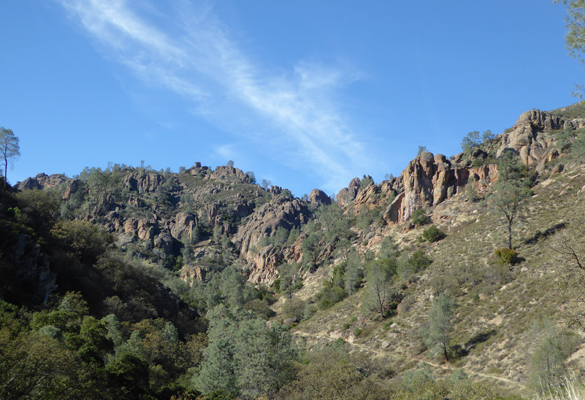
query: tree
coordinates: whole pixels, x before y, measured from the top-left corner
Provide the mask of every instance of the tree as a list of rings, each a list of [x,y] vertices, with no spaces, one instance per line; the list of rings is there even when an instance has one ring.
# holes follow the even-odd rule
[[[414,211],[412,215],[412,219],[411,220],[414,225],[419,226],[428,224],[432,222],[431,219],[426,213],[425,209],[420,208]]]
[[[231,307],[242,306],[244,302],[243,291],[244,293],[245,279],[238,269],[234,266],[229,266],[223,270],[221,274],[220,289],[222,296],[226,298],[227,302]]]
[[[473,149],[477,147],[481,144],[480,135],[479,131],[472,131],[474,132],[469,132],[467,136],[462,140],[461,146],[462,150],[466,153],[470,153]]]
[[[279,324],[274,324],[269,328],[264,320],[254,318],[253,313],[227,309],[225,306],[219,305],[210,312],[209,345],[203,352],[205,358],[199,376],[194,379],[194,383],[204,394],[219,393],[236,396],[240,394],[242,399],[259,398],[272,398],[277,391],[291,378],[289,374],[291,361],[297,358],[297,353],[290,334],[285,327]]]
[[[482,136],[482,141],[485,142],[490,140],[495,139],[496,135],[495,135],[490,131],[492,130],[488,130],[484,132]]]
[[[554,234],[551,238],[547,240],[547,244],[554,252],[558,253],[563,261],[565,266],[570,267],[576,266],[580,270],[585,271],[585,244],[582,239],[585,237],[585,217],[583,214],[585,204],[581,202],[572,207],[575,213],[569,217],[570,222],[560,224],[554,227]]]
[[[370,310],[379,313],[382,317],[387,309],[391,294],[389,283],[390,274],[383,263],[377,260],[370,262],[367,268],[368,272],[367,277],[367,284],[366,295],[364,303],[365,307]]]
[[[571,57],[580,59],[583,62],[583,55],[585,52],[585,0],[554,0],[554,3],[561,3],[567,6],[566,28],[569,30],[565,38],[565,43]],[[581,99],[582,97],[583,86],[577,86],[577,92],[573,94],[576,95]]]
[[[285,263],[278,267],[279,276],[280,284],[280,289],[282,293],[284,293],[289,300],[292,299],[292,296],[295,289],[296,278],[298,274],[298,265]]]
[[[304,362],[297,365],[298,371],[296,379],[283,388],[278,398],[295,400],[314,399],[328,400],[351,399],[367,400],[392,398],[380,377],[385,372],[384,364],[378,359],[369,357],[362,353],[355,352],[349,353],[343,343],[343,339],[339,339],[331,345],[320,350],[307,352]]]
[[[0,127],[0,154],[4,161],[4,189],[6,189],[7,181],[7,173],[8,165],[17,159],[20,155],[19,138],[15,136],[11,129],[5,129],[4,127]]]
[[[88,168],[86,167],[80,176],[81,180],[87,183],[90,199],[93,206],[93,214],[97,216],[101,215],[107,208],[109,204],[115,201],[120,193],[122,180],[118,173],[109,168],[103,171],[99,168]]]
[[[432,226],[425,230],[419,238],[419,241],[425,240],[431,243],[437,242],[437,241],[441,240],[446,237],[445,233],[434,225],[432,225]]]
[[[481,198],[478,193],[474,186],[475,179],[475,175],[472,175],[469,179],[465,187],[465,193],[467,200],[471,201],[472,202],[478,202]]]
[[[524,206],[523,200],[527,199],[530,195],[530,179],[526,178],[526,174],[525,167],[521,164],[518,156],[514,151],[510,150],[503,153],[498,161],[498,180],[494,186],[495,191],[489,199],[492,208],[497,212],[503,216],[506,223],[508,234],[508,248],[513,249],[512,244],[512,230],[513,226],[517,221],[523,210]]]
[[[451,296],[443,293],[437,298],[433,302],[427,317],[428,328],[423,331],[423,338],[425,343],[429,349],[438,349],[443,353],[447,362],[449,361],[448,351],[450,342],[450,333],[453,329],[453,325],[452,321],[455,302]]]
[[[114,236],[105,231],[101,230],[98,226],[86,221],[72,220],[74,221],[59,221],[51,231],[51,234],[63,244],[68,252],[82,262],[94,263],[99,256],[106,250],[107,246],[114,241]]]
[[[253,171],[249,171],[245,174],[249,177],[250,181],[250,184],[255,184],[256,182],[256,180],[255,175]]]
[[[261,187],[265,189],[266,191],[271,184],[271,181],[270,180],[262,179],[261,183]]]
[[[548,393],[561,385],[563,379],[566,375],[566,369],[564,360],[575,351],[579,341],[578,336],[572,332],[559,329],[553,321],[543,318],[533,321],[531,329],[529,333],[531,341],[536,346],[532,348],[530,363],[530,384],[535,391]]]
[[[353,294],[359,286],[363,273],[361,266],[361,260],[358,252],[351,252],[348,257],[346,264],[346,268],[344,277],[345,279],[345,288],[349,296]]]
[[[0,329],[0,398],[8,400],[25,398],[38,399],[61,398],[65,399],[84,398],[94,398],[87,391],[83,394],[76,378],[84,374],[85,370],[73,351],[67,348],[48,335],[41,332],[22,333],[16,337],[12,336],[8,330]]]
[[[508,235],[508,248],[513,250],[512,241],[513,233],[512,231],[513,225],[517,222],[518,218],[523,210],[524,206],[523,200],[529,197],[530,191],[526,187],[518,186],[510,182],[500,182],[495,185],[496,189],[495,191],[489,199],[492,206],[495,210],[503,216],[506,223]]]

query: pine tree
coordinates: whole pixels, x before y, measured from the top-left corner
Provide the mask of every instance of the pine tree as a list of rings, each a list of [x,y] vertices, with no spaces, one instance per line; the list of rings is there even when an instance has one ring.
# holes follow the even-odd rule
[[[7,181],[7,173],[8,165],[20,156],[19,138],[15,136],[11,129],[6,129],[0,126],[0,154],[3,159],[4,163],[4,189],[6,189]]]

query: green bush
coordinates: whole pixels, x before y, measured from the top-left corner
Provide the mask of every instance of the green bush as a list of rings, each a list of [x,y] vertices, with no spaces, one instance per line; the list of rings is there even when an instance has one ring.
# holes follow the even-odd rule
[[[412,255],[409,261],[409,265],[410,264],[414,267],[415,271],[418,271],[423,270],[429,266],[433,261],[430,257],[426,256],[424,250],[416,250]]]
[[[414,211],[412,215],[412,223],[418,226],[423,225],[425,225],[431,223],[431,219],[427,214],[426,216],[426,211],[423,209],[419,209],[415,211]]]
[[[432,226],[425,230],[419,238],[419,242],[425,240],[431,243],[437,242],[438,241],[446,237],[446,236],[443,231],[442,231],[434,225],[432,225]]]
[[[99,256],[106,250],[106,247],[114,241],[114,236],[96,226],[90,222],[75,220],[73,221],[59,221],[51,231],[52,236],[62,243],[70,254],[83,262],[94,263]]]
[[[504,248],[496,250],[494,254],[499,263],[504,264],[509,264],[514,265],[518,260],[517,252],[515,250],[507,248]]]
[[[255,299],[250,301],[243,305],[243,309],[247,311],[251,311],[255,313],[257,317],[267,320],[271,318],[277,314],[270,308],[266,302],[259,299]]]
[[[340,287],[330,283],[326,283],[323,288],[317,295],[318,303],[320,309],[327,309],[347,297],[347,291]]]
[[[362,329],[358,328],[357,327],[354,331],[354,335],[356,338],[360,336],[362,332]]]

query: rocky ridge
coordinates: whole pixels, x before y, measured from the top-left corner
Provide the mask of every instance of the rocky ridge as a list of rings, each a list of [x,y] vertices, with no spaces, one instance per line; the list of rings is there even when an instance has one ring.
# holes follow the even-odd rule
[[[93,220],[118,237],[118,246],[153,252],[161,261],[171,256],[177,258],[188,244],[203,239],[193,235],[227,235],[234,244],[242,267],[248,272],[250,281],[270,284],[277,275],[276,268],[280,263],[298,261],[302,256],[302,238],[291,248],[264,247],[260,249],[256,248],[261,238],[274,235],[278,227],[287,229],[298,228],[315,218],[311,207],[331,204],[331,199],[319,189],[313,190],[307,201],[290,197],[281,187],[275,186],[265,190],[258,186],[248,174],[230,165],[220,166],[214,170],[196,161],[192,167],[179,174],[166,173],[138,168],[113,169],[121,178],[121,194],[108,205],[104,216],[87,215],[83,218]],[[519,155],[523,163],[535,168],[542,174],[546,169],[546,165],[560,155],[556,147],[554,131],[567,128],[577,129],[585,126],[585,118],[564,119],[560,116],[537,110],[532,110],[522,114],[512,128],[485,143],[468,155],[461,153],[449,158],[444,155],[424,152],[412,160],[398,177],[376,184],[371,177],[355,178],[336,195],[336,204],[346,212],[358,215],[364,209],[382,208],[382,217],[387,225],[407,222],[415,210],[424,208],[430,210],[461,192],[472,177],[477,190],[486,192],[498,176],[496,165],[488,161],[509,148]],[[72,179],[60,174],[50,175],[40,174],[15,185],[18,190],[38,190],[50,188],[59,190],[62,198],[69,202],[87,184],[79,179]],[[185,276],[202,278],[207,267],[203,268],[197,260],[210,252],[193,250],[191,254],[194,259],[185,264]],[[208,242],[210,246],[218,244],[212,240]]]

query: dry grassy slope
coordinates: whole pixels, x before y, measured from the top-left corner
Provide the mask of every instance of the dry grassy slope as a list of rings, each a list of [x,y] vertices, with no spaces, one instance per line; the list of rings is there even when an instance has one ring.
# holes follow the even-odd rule
[[[499,216],[490,210],[486,202],[474,203],[466,202],[463,195],[458,195],[433,209],[433,217],[447,234],[447,238],[432,245],[421,245],[416,240],[423,228],[404,232],[405,225],[395,225],[377,233],[368,245],[373,251],[385,235],[392,235],[402,248],[411,251],[423,246],[435,262],[413,283],[404,290],[401,282],[395,282],[396,290],[402,290],[412,304],[409,311],[391,319],[391,324],[363,311],[361,306],[362,290],[328,310],[320,311],[310,319],[302,322],[293,331],[310,346],[340,338],[352,343],[355,350],[366,350],[378,357],[383,357],[394,370],[400,372],[414,367],[422,360],[434,365],[436,376],[447,376],[456,368],[463,368],[469,376],[518,391],[527,383],[529,354],[534,343],[530,335],[530,325],[535,318],[544,315],[550,316],[560,324],[566,325],[570,315],[585,307],[576,299],[584,290],[576,284],[577,273],[563,264],[541,236],[546,230],[563,221],[570,221],[572,215],[585,212],[585,208],[577,202],[585,196],[585,166],[573,165],[534,188],[535,195],[526,202],[526,217],[516,228],[515,247],[524,260],[513,268],[503,267],[494,262],[493,253],[496,248],[505,246],[505,226]],[[447,364],[422,347],[418,331],[425,319],[432,297],[442,290],[448,290],[456,295],[458,307],[453,343],[469,349],[469,353]],[[297,295],[305,299],[311,298],[319,289],[327,271],[311,277]],[[585,367],[585,348],[580,348],[570,359],[571,365]],[[449,284],[466,276],[472,279],[479,277],[484,280],[475,286],[467,282]],[[357,327],[363,330],[358,339],[353,335]],[[344,329],[344,324],[350,324],[349,329]]]

